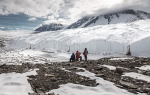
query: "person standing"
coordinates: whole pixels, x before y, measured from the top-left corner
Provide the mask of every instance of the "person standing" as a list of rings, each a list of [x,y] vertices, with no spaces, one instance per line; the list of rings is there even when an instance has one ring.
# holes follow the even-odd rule
[[[79,55],[81,54],[77,49],[76,54],[76,58],[78,62],[80,57],[80,62],[82,59],[83,58]]]
[[[83,53],[85,60],[86,62],[87,60],[87,58],[88,52],[86,47]]]

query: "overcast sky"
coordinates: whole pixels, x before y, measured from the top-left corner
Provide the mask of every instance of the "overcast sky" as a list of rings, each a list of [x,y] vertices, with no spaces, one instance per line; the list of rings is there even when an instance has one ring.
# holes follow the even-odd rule
[[[0,15],[5,15],[14,14],[23,13],[31,17],[27,20],[33,21],[37,19],[35,18],[47,18],[48,20],[44,22],[46,23],[51,22],[57,22],[69,24],[88,14],[102,14],[107,13],[113,11],[125,9],[130,8],[128,9],[133,9],[138,10],[145,11],[150,13],[150,0],[0,0]]]

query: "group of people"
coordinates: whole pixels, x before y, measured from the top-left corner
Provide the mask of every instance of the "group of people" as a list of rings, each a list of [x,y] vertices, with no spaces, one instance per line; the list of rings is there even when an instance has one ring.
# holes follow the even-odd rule
[[[82,56],[79,54],[81,54],[77,49],[76,54],[72,53],[70,60],[70,62],[75,61],[79,61],[80,58],[80,62],[82,60]],[[86,47],[83,53],[85,61],[87,61],[87,58],[88,52]]]

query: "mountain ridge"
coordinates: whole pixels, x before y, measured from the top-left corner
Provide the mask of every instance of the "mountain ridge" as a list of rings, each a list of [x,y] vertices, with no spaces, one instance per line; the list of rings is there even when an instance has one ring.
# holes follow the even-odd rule
[[[52,28],[47,29],[46,27],[52,26],[50,25],[52,24],[46,25],[44,25],[35,29],[35,31],[39,31],[40,28],[40,32],[47,31],[55,31],[63,29],[67,29],[82,28],[90,27],[98,25],[106,25],[111,24],[124,23],[133,22],[139,20],[141,20],[150,19],[150,13],[149,13],[142,11],[129,9],[127,10],[119,11],[117,12],[109,13],[102,15],[96,15],[98,16],[90,15],[86,16],[80,19],[66,27],[64,27],[61,23],[62,27],[61,28],[57,28],[57,27],[56,25],[55,29],[50,29]]]

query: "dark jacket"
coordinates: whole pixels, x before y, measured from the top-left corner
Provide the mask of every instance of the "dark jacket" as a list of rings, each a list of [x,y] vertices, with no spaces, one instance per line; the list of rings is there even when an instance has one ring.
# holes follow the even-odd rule
[[[71,58],[73,61],[75,59],[75,55],[76,54],[72,53]]]
[[[87,56],[88,52],[87,50],[84,50],[83,55],[86,56]]]

